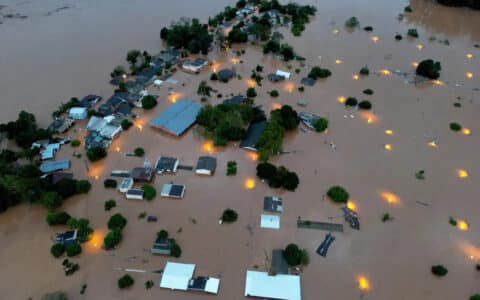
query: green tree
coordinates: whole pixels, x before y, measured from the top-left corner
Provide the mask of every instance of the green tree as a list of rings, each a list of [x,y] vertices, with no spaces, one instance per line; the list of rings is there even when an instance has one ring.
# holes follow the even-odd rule
[[[119,213],[117,213],[110,217],[110,218],[108,222],[108,227],[110,230],[119,229],[121,230],[122,229],[126,226],[128,220]]]
[[[461,130],[462,129],[462,125],[458,124],[460,123],[453,122],[449,124],[449,126],[452,131],[456,131],[457,132]]]
[[[328,119],[324,118],[319,118],[319,119],[315,121],[314,126],[316,131],[319,132],[324,132],[328,127],[329,123]]]
[[[163,239],[164,239],[168,238],[169,234],[167,230],[161,229],[163,230],[161,230],[157,233],[157,237]]]
[[[139,50],[129,50],[126,57],[126,61],[130,63],[131,66],[135,66],[137,62],[139,57],[140,57],[141,53]]]
[[[54,209],[61,206],[63,202],[63,200],[58,193],[54,192],[47,192],[43,194],[40,201],[46,208],[50,209]]]
[[[155,97],[151,95],[146,95],[148,96],[144,96],[141,100],[143,110],[144,109],[149,110],[154,108],[158,103]]]
[[[349,194],[343,187],[339,186],[332,186],[327,192],[327,196],[333,201],[337,203],[346,203],[348,200],[350,196]]]
[[[116,201],[112,199],[108,200],[104,203],[104,209],[105,211],[109,211],[113,208],[116,207]]]
[[[134,279],[129,275],[127,274],[118,279],[118,286],[120,289],[124,289],[129,287],[133,285],[134,283]]]
[[[251,98],[255,98],[257,96],[257,92],[256,92],[255,88],[251,87],[247,89],[246,93],[247,97]]]
[[[88,149],[86,154],[88,159],[93,162],[98,161],[102,159],[107,156],[107,153],[105,149],[101,147],[93,147],[89,149]]]
[[[438,79],[440,76],[441,66],[440,62],[436,62],[431,59],[427,59],[420,62],[416,69],[416,74],[431,79]]]
[[[232,209],[227,209],[222,213],[222,217],[221,218],[223,222],[231,223],[236,221],[238,218],[238,213]]]
[[[123,237],[121,229],[115,228],[117,229],[110,230],[104,238],[104,243],[105,249],[107,249],[108,250],[113,248],[120,243]]]
[[[370,110],[372,107],[372,105],[370,101],[366,100],[363,100],[359,102],[358,105],[359,108],[365,110]]]
[[[276,174],[277,170],[276,166],[267,162],[262,162],[258,164],[256,168],[257,175],[260,179],[264,179],[268,180],[274,176]]]
[[[448,272],[448,270],[442,265],[435,265],[431,267],[431,270],[432,274],[437,275],[435,276],[441,277],[445,276]]]
[[[57,243],[53,245],[50,250],[51,254],[56,258],[57,258],[63,255],[65,251],[65,246],[63,244]]]
[[[181,256],[182,252],[181,248],[175,241],[170,247],[171,254],[173,257],[178,258]]]
[[[135,156],[139,157],[143,157],[145,153],[145,150],[143,148],[139,147],[138,147],[134,149],[134,152]]]
[[[104,187],[107,188],[116,188],[118,183],[117,182],[115,179],[109,178],[104,180]]]
[[[210,96],[210,93],[213,89],[209,86],[208,85],[206,81],[201,81],[199,85],[197,90],[197,94],[203,96]]]
[[[87,180],[78,180],[76,183],[76,192],[79,194],[85,194],[89,192],[91,188],[91,185],[89,181]]]
[[[67,222],[71,217],[68,213],[64,212],[57,212],[49,211],[47,214],[46,220],[47,224],[51,226],[56,225],[65,225]]]
[[[309,77],[316,80],[318,78],[326,78],[331,76],[331,71],[327,69],[324,69],[318,66],[316,66],[312,68],[308,75],[308,77]]]
[[[156,194],[156,190],[153,186],[146,184],[141,187],[141,188],[144,192],[144,195],[147,200],[153,200],[155,198]]]
[[[66,247],[66,252],[68,257],[73,257],[79,255],[82,251],[81,245],[77,242],[75,242],[68,244]]]
[[[289,266],[297,266],[301,264],[303,263],[301,262],[308,263],[308,254],[306,251],[299,248],[298,245],[292,243],[288,245],[287,246],[283,251],[283,255]]]

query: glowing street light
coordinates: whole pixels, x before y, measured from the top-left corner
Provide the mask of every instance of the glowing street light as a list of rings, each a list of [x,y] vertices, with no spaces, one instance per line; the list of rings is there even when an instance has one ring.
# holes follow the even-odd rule
[[[456,226],[459,230],[463,231],[467,231],[469,230],[469,226],[468,223],[462,220],[457,220],[456,222]]]
[[[433,148],[438,148],[438,145],[435,140],[433,140],[429,142],[428,145]]]
[[[417,44],[416,47],[418,50],[422,50],[424,48],[423,44]]]
[[[359,75],[358,74],[354,74],[352,77],[353,80],[358,80],[359,79]]]
[[[400,200],[399,196],[391,192],[385,191],[380,193],[380,196],[390,204],[395,204],[400,202]]]
[[[213,153],[214,151],[214,147],[213,142],[209,141],[208,141],[202,144],[202,150],[205,152],[209,153]]]
[[[468,59],[472,59],[474,57],[473,54],[469,53],[467,53],[466,56]]]
[[[335,62],[337,64],[341,64],[344,62],[340,59],[336,59]]]
[[[346,97],[344,96],[339,96],[338,98],[337,96],[337,101],[343,104],[344,103],[346,102]]]
[[[467,171],[463,169],[458,169],[456,172],[458,177],[461,178],[467,178],[469,175]]]
[[[384,147],[387,151],[391,151],[393,148],[394,147],[390,144],[385,144]]]
[[[380,72],[384,75],[391,75],[391,71],[387,69],[382,69]]]
[[[390,129],[386,129],[388,130],[385,130],[385,134],[389,135],[393,135],[394,134],[393,130]]]
[[[377,36],[372,36],[371,39],[375,44],[377,42],[381,39]]]
[[[471,130],[468,128],[464,128],[466,127],[462,128],[462,133],[465,135],[471,135]]]
[[[419,63],[415,61],[413,62],[412,63],[413,68],[414,67],[418,67]]]
[[[348,200],[346,205],[347,207],[348,208],[354,211],[356,211],[357,207],[357,205],[353,202],[350,200]]]
[[[472,79],[474,76],[472,72],[466,72],[466,74],[465,74],[468,79]]]
[[[357,279],[358,284],[358,288],[362,291],[369,291],[371,289],[371,285],[368,279],[364,276],[359,276]]]
[[[244,185],[246,189],[252,189],[254,188],[256,184],[254,179],[250,178],[247,178],[245,181]]]

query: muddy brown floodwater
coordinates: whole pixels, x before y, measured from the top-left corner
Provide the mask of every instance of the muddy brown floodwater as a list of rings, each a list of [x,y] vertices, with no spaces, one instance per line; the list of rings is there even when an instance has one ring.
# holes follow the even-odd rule
[[[202,138],[192,130],[177,140],[150,129],[148,121],[171,104],[167,89],[171,87],[181,97],[197,99],[196,90],[200,80],[208,80],[211,69],[194,76],[178,71],[174,76],[180,84],[150,90],[160,97],[159,105],[150,112],[137,111],[140,117],[135,126],[115,140],[106,159],[85,170],[84,160],[72,157],[74,150],[67,145],[57,156],[72,159],[72,168],[77,176],[95,182],[89,195],[69,199],[63,207],[73,216],[89,218],[96,232],[78,259],[81,269],[71,277],[64,277],[60,261],[49,255],[50,237],[63,228],[47,227],[44,208],[24,204],[0,214],[0,299],[37,299],[46,292],[63,289],[74,299],[243,299],[245,270],[255,267],[265,271],[272,249],[295,242],[310,252],[310,264],[302,271],[302,299],[362,299],[406,299],[464,299],[480,291],[475,263],[480,263],[480,221],[478,217],[480,186],[479,100],[480,50],[472,45],[480,42],[480,13],[463,9],[439,7],[426,0],[411,0],[414,12],[398,20],[407,1],[322,1],[310,2],[318,8],[317,15],[301,37],[295,38],[283,29],[284,38],[307,60],[305,68],[290,62],[291,69],[302,69],[290,81],[276,84],[264,82],[255,101],[267,111],[281,104],[290,104],[298,110],[315,112],[331,120],[327,135],[300,131],[286,136],[283,150],[292,152],[272,159],[274,163],[284,165],[298,173],[301,186],[294,192],[273,191],[255,177],[256,162],[236,145],[214,150],[219,166],[214,177],[200,177],[182,170],[174,176],[156,176],[155,186],[172,181],[187,185],[187,192],[184,200],[166,200],[159,197],[150,202],[127,201],[115,191],[104,190],[102,183],[112,169],[126,169],[143,164],[143,159],[124,157],[137,146],[145,147],[147,160],[154,162],[160,154],[179,156],[183,165],[194,164],[198,156],[205,153]],[[93,93],[108,97],[114,90],[107,83],[111,69],[123,61],[126,52],[134,47],[154,52],[160,50],[159,29],[180,16],[206,18],[222,9],[230,1],[108,1],[38,1],[32,2],[4,0],[5,11],[27,15],[27,19],[4,19],[0,27],[0,121],[12,120],[21,109],[35,112],[42,125],[47,125],[52,110],[68,98]],[[183,248],[182,257],[176,261],[197,264],[196,275],[221,275],[219,296],[158,289],[159,275],[151,272],[132,274],[137,283],[128,291],[119,291],[116,280],[124,274],[116,268],[155,270],[163,268],[167,259],[148,253],[156,232],[166,228]],[[347,188],[360,216],[361,230],[337,234],[326,259],[314,253],[326,232],[296,229],[296,217],[321,221],[338,220],[339,207],[321,198],[328,188],[338,184]],[[234,53],[212,53],[209,57],[221,67],[234,66],[244,78],[227,84],[211,83],[222,94],[245,92],[250,72],[257,64],[265,65],[265,75],[277,68],[287,69],[289,65],[263,55],[255,47],[246,47],[241,63],[233,64]],[[283,196],[285,209],[279,231],[258,228],[264,195],[272,194]],[[109,252],[100,249],[107,221],[112,212],[120,212],[128,218],[123,240],[117,250]],[[426,58],[439,59],[442,64],[441,82],[418,85],[408,83],[414,71],[413,64]],[[300,80],[314,64],[332,69],[333,76],[300,93],[297,89]],[[369,114],[347,109],[338,100],[342,95],[372,100],[373,109]],[[360,30],[348,33],[342,24],[352,15],[357,16],[362,26],[374,26],[372,34]],[[237,223],[219,226],[217,221],[222,211],[229,206],[240,214]],[[420,37],[396,42],[393,35],[414,27],[418,29]],[[450,271],[442,280],[429,274],[432,264],[444,264]],[[449,216],[469,222],[469,231],[461,231],[448,224]],[[470,129],[470,135],[452,132],[447,126],[453,120]],[[238,161],[238,174],[233,177],[224,176],[228,160]],[[152,224],[136,218],[143,211],[158,216],[159,222]],[[352,76],[367,64],[372,75],[354,80]],[[104,200],[117,199],[117,207],[111,212],[103,212]],[[370,289],[361,292],[358,282],[360,276],[368,281]],[[255,179],[256,187],[248,191],[243,185],[247,178]],[[70,136],[81,136],[86,123],[80,123]],[[392,222],[381,223],[381,215],[388,212],[395,218]],[[280,90],[280,98],[270,98],[266,92],[273,89]],[[417,170],[425,170],[426,179],[421,181],[414,178]],[[153,280],[156,286],[149,291],[144,288],[145,280]],[[305,109],[295,105],[300,98],[309,102]],[[372,97],[361,94],[366,87],[374,90]],[[467,170],[469,177],[459,178],[458,169]],[[80,296],[80,286],[88,283],[86,294]],[[45,15],[64,5],[71,8]],[[223,100],[212,96],[210,103],[215,104]],[[461,109],[452,106],[457,100],[462,103]],[[466,78],[467,71],[473,73],[473,78]],[[436,147],[428,145],[434,139]]]

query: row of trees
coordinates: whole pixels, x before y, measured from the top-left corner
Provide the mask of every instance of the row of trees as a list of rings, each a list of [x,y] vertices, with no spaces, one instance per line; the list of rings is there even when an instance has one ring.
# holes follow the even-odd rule
[[[270,119],[265,129],[259,138],[256,145],[259,152],[260,158],[263,161],[267,161],[270,156],[279,154],[281,152],[283,139],[285,132],[296,129],[299,123],[298,114],[290,105],[284,105],[280,109],[272,110]]]
[[[185,49],[195,54],[200,53],[207,54],[213,40],[213,36],[209,34],[207,24],[201,24],[198,19],[189,20],[189,19],[184,18],[179,21],[174,23],[168,28],[166,27],[162,28],[160,35],[161,39],[165,41],[169,46],[180,49]]]
[[[288,169],[283,166],[277,167],[267,162],[263,162],[258,164],[256,168],[257,172],[257,176],[263,180],[266,180],[269,186],[273,188],[278,188],[282,187],[290,191],[293,191],[298,187],[299,181],[298,175],[294,172],[289,171]]]
[[[123,234],[122,231],[124,227],[125,227],[127,223],[127,220],[124,216],[119,213],[118,213],[111,216],[107,224],[108,227],[110,231],[107,234],[104,238],[104,246],[106,250],[112,249],[117,245],[120,243],[123,238]]]
[[[18,116],[17,120],[9,122],[5,124],[0,124],[0,134],[4,134],[8,139],[14,139],[18,146],[24,149],[30,148],[33,142],[44,139],[51,139],[52,133],[45,129],[38,127],[35,116],[32,114],[25,111],[21,111]]]
[[[264,113],[260,109],[248,104],[220,104],[215,106],[207,105],[202,108],[197,117],[197,121],[200,126],[202,126],[202,132],[204,136],[213,140],[216,146],[221,146],[225,145],[230,141],[237,141],[243,139],[246,133],[246,126],[253,121],[258,121],[265,118]]]
[[[271,53],[282,56],[284,61],[289,61],[295,58],[295,52],[293,48],[293,47],[286,43],[282,44],[277,40],[275,39],[270,39],[263,47],[263,53],[266,54]]]

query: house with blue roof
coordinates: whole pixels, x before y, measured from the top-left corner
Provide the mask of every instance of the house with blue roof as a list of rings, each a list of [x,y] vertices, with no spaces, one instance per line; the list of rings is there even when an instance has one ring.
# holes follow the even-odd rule
[[[150,125],[155,128],[159,129],[169,134],[176,136],[180,136],[196,122],[197,115],[200,111],[202,106],[198,102],[191,100],[185,99],[181,99],[169,107],[163,112],[159,115],[150,121]]]

